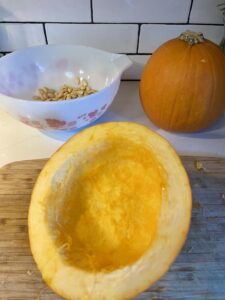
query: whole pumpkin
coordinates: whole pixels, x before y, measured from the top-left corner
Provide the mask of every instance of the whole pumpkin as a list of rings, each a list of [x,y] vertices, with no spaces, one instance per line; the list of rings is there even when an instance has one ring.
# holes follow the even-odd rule
[[[47,163],[39,176],[32,194],[28,220],[30,244],[33,255],[39,269],[46,283],[57,293],[66,299],[75,300],[119,300],[130,299],[151,285],[165,273],[178,254],[185,240],[188,231],[191,215],[191,191],[187,175],[177,154],[165,139],[144,126],[133,123],[116,122],[102,124],[88,128],[76,135],[59,149]]]
[[[206,128],[219,118],[222,114],[225,108],[225,55],[221,49],[214,43],[204,38],[203,34],[188,31],[181,34],[180,37],[170,40],[159,47],[148,61],[143,72],[140,84],[140,96],[143,107],[147,115],[154,124],[166,130],[181,132],[194,132]]]

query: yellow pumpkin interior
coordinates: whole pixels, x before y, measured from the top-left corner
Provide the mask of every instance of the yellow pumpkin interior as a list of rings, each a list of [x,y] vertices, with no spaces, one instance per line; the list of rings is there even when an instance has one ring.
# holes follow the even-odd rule
[[[160,212],[161,203],[165,188],[165,171],[156,159],[152,152],[141,144],[122,138],[110,138],[96,151],[89,152],[88,157],[84,154],[85,159],[80,158],[79,168],[75,168],[72,183],[70,182],[69,187],[65,187],[66,192],[61,201],[51,200],[48,204],[48,222],[51,235],[57,248],[64,261],[81,269],[93,272],[108,272],[132,264],[137,260],[149,249],[157,228],[157,222]],[[98,148],[95,144],[92,149]]]

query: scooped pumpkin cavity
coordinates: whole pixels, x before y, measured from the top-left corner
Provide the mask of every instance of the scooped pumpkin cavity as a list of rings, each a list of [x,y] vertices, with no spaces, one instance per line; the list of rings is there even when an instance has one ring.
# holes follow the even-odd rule
[[[111,122],[88,128],[77,134],[57,151],[47,163],[39,176],[33,191],[29,212],[28,222],[31,251],[44,280],[54,291],[65,299],[76,300],[118,300],[131,299],[154,283],[167,271],[179,252],[186,238],[191,218],[191,191],[187,175],[177,154],[167,141],[156,133],[141,125],[127,122]]]
[[[89,159],[81,160],[79,164],[79,175],[74,176],[74,180],[66,188],[64,200],[55,205],[56,198],[48,203],[48,219],[50,230],[56,246],[62,257],[69,264],[88,271],[111,271],[131,264],[140,258],[150,246],[155,234],[160,208],[164,183],[165,172],[149,150],[140,144],[136,144],[121,138],[113,138],[102,146],[100,151],[89,153]]]

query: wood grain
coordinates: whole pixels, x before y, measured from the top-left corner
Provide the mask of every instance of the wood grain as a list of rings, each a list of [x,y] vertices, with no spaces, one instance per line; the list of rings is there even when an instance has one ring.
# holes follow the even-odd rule
[[[183,157],[182,159],[190,178],[193,192],[193,207],[191,228],[185,245],[181,253],[166,275],[150,289],[138,296],[136,300],[214,300],[225,300],[225,174],[225,159],[202,157]],[[27,229],[27,215],[31,193],[35,180],[47,160],[33,160],[13,163],[4,167],[0,171],[0,300],[57,300],[62,299],[54,294],[43,282],[34,262],[30,250]],[[203,169],[197,170],[195,164],[195,160],[203,163]]]

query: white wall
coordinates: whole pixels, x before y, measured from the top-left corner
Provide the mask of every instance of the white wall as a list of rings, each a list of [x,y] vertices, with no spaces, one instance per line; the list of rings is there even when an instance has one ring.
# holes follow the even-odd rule
[[[71,43],[82,44],[100,48],[110,51],[128,54],[135,64],[126,72],[124,79],[139,79],[143,66],[154,51],[160,44],[171,38],[175,37],[186,29],[191,29],[203,32],[206,38],[210,39],[218,44],[222,38],[223,32],[223,25],[222,14],[217,6],[223,0],[0,0],[0,51],[4,54],[24,47],[49,43]]]

